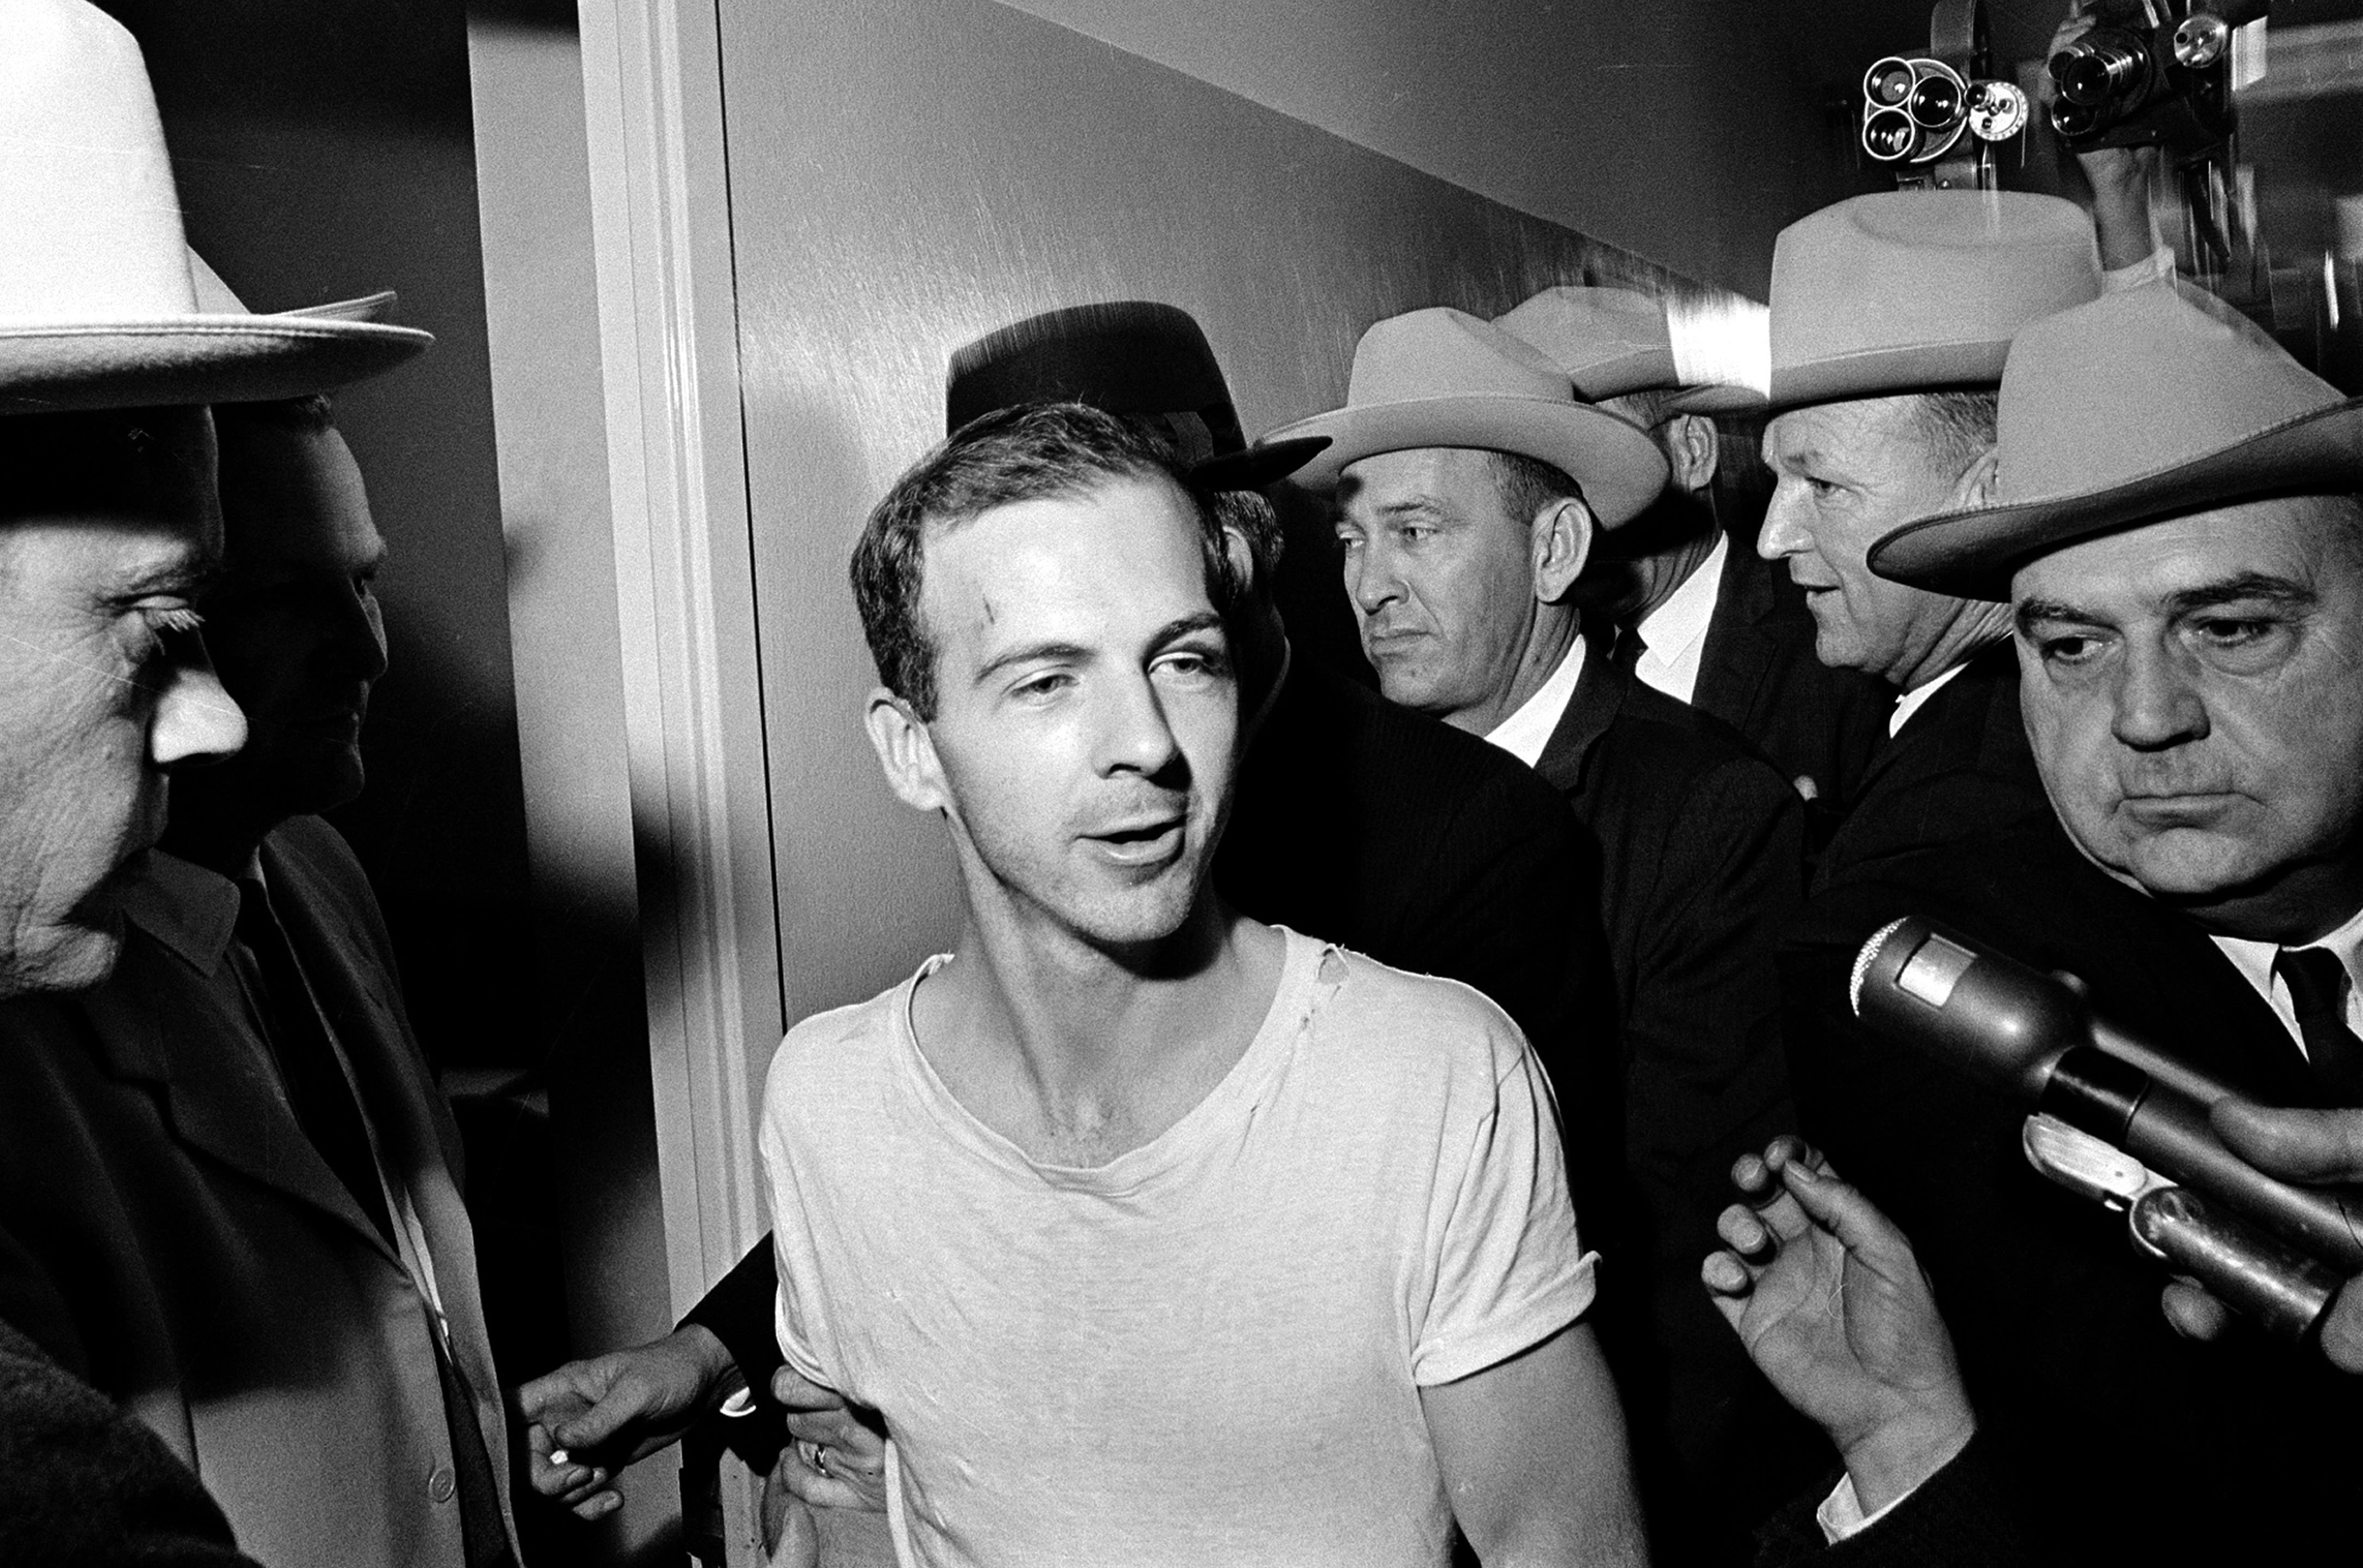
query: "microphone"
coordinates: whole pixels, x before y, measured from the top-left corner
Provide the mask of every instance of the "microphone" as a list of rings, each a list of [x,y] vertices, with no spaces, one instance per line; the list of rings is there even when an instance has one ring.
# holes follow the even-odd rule
[[[2233,1091],[2149,1043],[2097,1018],[2080,989],[1921,919],[1906,917],[1880,930],[1860,948],[1850,977],[1849,998],[1854,1013],[1875,1031],[2030,1104],[2041,1121],[2130,1155],[2148,1177],[2122,1191],[2064,1170],[2073,1139],[2028,1132],[2030,1161],[2054,1180],[2122,1208],[2162,1187],[2187,1188],[2207,1199],[2213,1236],[2200,1261],[2214,1257],[2229,1270],[2219,1296],[2236,1305],[2280,1301],[2265,1317],[2282,1332],[2305,1332],[2346,1275],[2363,1272],[2363,1190],[2353,1187],[2295,1187],[2258,1171],[2227,1147],[2213,1130],[2207,1110]],[[2144,1251],[2165,1256],[2154,1240],[2160,1203],[2151,1202],[2134,1231]],[[2260,1296],[2258,1277],[2279,1280]],[[2291,1321],[2311,1305],[2306,1322]]]

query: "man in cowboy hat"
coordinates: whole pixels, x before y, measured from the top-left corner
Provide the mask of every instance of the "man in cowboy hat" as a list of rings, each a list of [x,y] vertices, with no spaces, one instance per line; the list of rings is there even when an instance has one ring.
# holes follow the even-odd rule
[[[1612,1214],[1603,1245],[1625,1263],[1626,1294],[1607,1302],[1656,1529],[1668,1540],[1741,1522],[1716,1515],[1722,1490],[1695,1485],[1734,1462],[1758,1470],[1762,1455],[1741,1452],[1742,1405],[1758,1386],[1698,1290],[1690,1241],[1713,1224],[1729,1161],[1786,1113],[1769,941],[1799,891],[1802,812],[1795,791],[1725,725],[1634,679],[1608,658],[1608,626],[1584,623],[1570,594],[1601,531],[1628,525],[1665,486],[1666,461],[1646,431],[1578,400],[1563,370],[1498,326],[1442,307],[1377,323],[1357,347],[1346,408],[1284,426],[1267,440],[1324,436],[1332,443],[1299,472],[1300,483],[1336,492],[1345,583],[1385,696],[1490,740],[1536,768],[1569,801],[1591,856],[1617,1001],[1617,1050],[1578,1053],[1560,1080],[1576,1145],[1598,1144],[1606,1170],[1579,1169],[1578,1189],[1624,1195],[1627,1235]]]
[[[1616,657],[1632,659],[1640,681],[1729,723],[1774,763],[1814,809],[1809,814],[1834,826],[1883,732],[1891,694],[1874,677],[1820,662],[1803,592],[1754,551],[1756,505],[1718,480],[1725,440],[1716,417],[1761,410],[1759,390],[1708,377],[1718,367],[1705,347],[1678,351],[1672,330],[1677,302],[1620,288],[1559,286],[1544,290],[1496,320],[1496,325],[1544,352],[1570,374],[1579,395],[1649,430],[1669,462],[1667,488],[1638,518],[1603,536],[1586,571],[1586,591],[1600,593],[1620,627]],[[1684,338],[1762,338],[1762,307],[1740,301],[1736,312],[1686,311]]]
[[[497,1477],[505,1448],[444,1109],[401,1021],[390,955],[360,870],[324,827],[284,844],[262,820],[233,867],[254,889],[159,850],[120,882],[121,963],[101,984],[73,998],[22,997],[0,1008],[0,1314],[60,1363],[133,1408],[205,1481],[247,1546],[268,1562],[494,1563],[512,1555]],[[249,314],[185,248],[161,128],[136,46],[116,24],[72,0],[8,0],[0,110],[0,199],[14,221],[0,272],[0,439],[35,447],[54,409],[149,403],[239,405],[294,398],[390,368],[425,348],[428,335],[366,319],[383,299],[274,316]],[[319,432],[273,445],[258,415],[222,415],[226,531],[215,499],[215,425],[194,405],[182,414],[202,458],[203,525],[235,589],[278,572],[271,595],[208,593],[264,734],[250,764],[172,812],[183,836],[229,796],[263,820],[294,808],[283,784],[293,730],[315,740],[357,715],[283,704],[253,678],[257,652],[289,661],[314,651],[286,557],[330,554],[338,591],[353,599],[357,566],[341,553],[371,533],[349,457]],[[174,579],[151,568],[152,584],[89,596],[137,629],[75,646],[81,676],[190,635],[195,618]],[[78,455],[90,472],[82,513],[114,524],[106,537],[139,539],[118,473],[174,447],[154,435]],[[92,715],[93,745],[121,751],[109,714]]]
[[[2213,301],[2154,283],[2030,325],[2014,343],[2001,394],[1999,476],[1986,504],[1912,522],[1873,546],[1874,569],[1921,590],[2005,605],[2014,631],[2026,731],[2054,813],[1892,864],[1824,903],[1808,932],[1825,1027],[1797,1043],[1806,1125],[1839,1165],[1909,1233],[1930,1270],[1979,1415],[2017,1472],[2016,1496],[2062,1560],[2215,1562],[2290,1559],[2349,1529],[2351,1483],[2363,1454],[2348,1390],[2315,1351],[2270,1344],[2250,1330],[2207,1347],[2177,1337],[2155,1309],[2164,1274],[2127,1247],[2122,1220],[2042,1180],[2019,1154],[2020,1107],[1854,1032],[1843,994],[1852,953],[1873,929],[1905,912],[1942,921],[2025,962],[2078,975],[2102,1013],[2259,1106],[2363,1106],[2363,1012],[2354,977],[2363,967],[2363,413]],[[2225,1106],[2217,1112],[2225,1137],[2281,1165],[2272,1122]]]
[[[1272,593],[1280,546],[1276,517],[1258,491],[1290,473],[1320,448],[1317,439],[1248,449],[1220,368],[1197,322],[1171,305],[1126,301],[1045,313],[998,330],[955,351],[947,389],[947,431],[1004,408],[1074,400],[1116,414],[1171,443],[1196,483],[1217,492],[1226,525],[1239,530],[1254,569],[1232,624],[1254,731],[1214,873],[1216,889],[1255,919],[1319,935],[1401,968],[1464,980],[1503,1005],[1549,1066],[1584,999],[1569,995],[1566,977],[1600,967],[1569,961],[1580,943],[1598,943],[1593,921],[1577,918],[1573,828],[1554,791],[1499,749],[1393,705],[1294,655]],[[798,1419],[837,1455],[830,1475],[813,1470],[795,1448],[780,1456],[782,1409],[765,1397],[782,1361],[772,1327],[778,1278],[767,1239],[692,1309],[675,1333],[647,1345],[569,1364],[524,1386],[519,1402],[542,1430],[529,1433],[535,1485],[592,1518],[621,1505],[609,1482],[616,1460],[648,1453],[746,1384],[753,1392],[751,1417],[724,1423],[734,1447],[760,1471],[778,1456],[797,1494],[824,1506],[856,1502],[844,1476],[875,1471],[882,1458],[859,1425]],[[540,1450],[564,1449],[571,1463],[549,1466]]]
[[[2028,322],[2095,297],[2102,281],[2091,221],[2070,203],[2022,193],[1893,192],[1844,201],[1792,224],[1776,239],[1769,321],[1771,417],[1762,447],[1777,482],[1756,547],[1767,560],[1784,561],[1814,621],[1819,659],[1880,678],[1903,693],[1847,818],[1818,859],[1814,886],[1825,886],[1880,859],[2045,809],[2016,714],[2016,678],[2002,611],[1985,602],[1892,583],[1869,571],[1865,554],[1874,538],[1914,514],[1978,502],[1993,484],[1993,400],[2012,334]]]

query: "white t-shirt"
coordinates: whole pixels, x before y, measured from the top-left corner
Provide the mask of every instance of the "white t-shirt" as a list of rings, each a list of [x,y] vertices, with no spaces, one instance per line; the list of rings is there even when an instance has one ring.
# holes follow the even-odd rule
[[[1272,1009],[1243,1056],[1204,1100],[1152,1142],[1090,1169],[1038,1165],[958,1104],[917,1048],[908,1018],[916,977],[870,1001],[805,1021],[781,1045],[768,1080],[760,1143],[771,1185],[780,1279],[777,1333],[790,1365],[884,1415],[890,1432],[890,1518],[903,1562],[934,1564],[1442,1564],[1451,1518],[1422,1415],[1418,1388],[1461,1378],[1541,1342],[1578,1317],[1592,1300],[1593,1260],[1578,1243],[1549,1084],[1506,1015],[1466,986],[1404,974],[1292,933]]]

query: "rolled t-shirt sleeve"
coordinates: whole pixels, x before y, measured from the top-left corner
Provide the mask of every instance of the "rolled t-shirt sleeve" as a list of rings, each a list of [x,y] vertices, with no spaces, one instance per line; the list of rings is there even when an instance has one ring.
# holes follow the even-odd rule
[[[1414,1381],[1426,1387],[1466,1377],[1536,1345],[1577,1319],[1593,1299],[1595,1258],[1580,1245],[1551,1092],[1530,1051],[1519,1047],[1494,1083],[1491,1103],[1459,1152],[1466,1162],[1457,1173],[1448,1167],[1437,1172],[1439,1201],[1449,1198],[1443,1223],[1431,1231],[1434,1288],[1413,1350]]]
[[[774,1306],[774,1332],[785,1364],[807,1380],[833,1388],[838,1386],[826,1355],[820,1305],[807,1294],[816,1289],[819,1279],[809,1219],[799,1192],[797,1177],[780,1117],[769,1104],[759,1131],[759,1149],[769,1180],[778,1286]]]

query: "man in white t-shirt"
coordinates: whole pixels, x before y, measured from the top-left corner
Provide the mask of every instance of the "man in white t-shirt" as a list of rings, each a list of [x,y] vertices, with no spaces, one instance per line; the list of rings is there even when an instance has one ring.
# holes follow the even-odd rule
[[[780,1253],[779,1341],[792,1367],[878,1413],[888,1434],[885,1526],[903,1563],[1442,1563],[1456,1522],[1485,1562],[1627,1562],[1644,1556],[1614,1393],[1587,1323],[1594,1260],[1578,1244],[1549,1088],[1508,1018],[1470,988],[1402,973],[1225,909],[1206,880],[1226,813],[1241,729],[1223,615],[1246,553],[1222,517],[1256,499],[1192,494],[1154,442],[1100,412],[1063,403],[1005,412],[971,423],[901,480],[870,519],[852,564],[856,594],[884,687],[871,697],[867,727],[894,792],[945,820],[961,872],[967,918],[956,950],[879,998],[799,1024],[773,1061],[761,1130]]]

